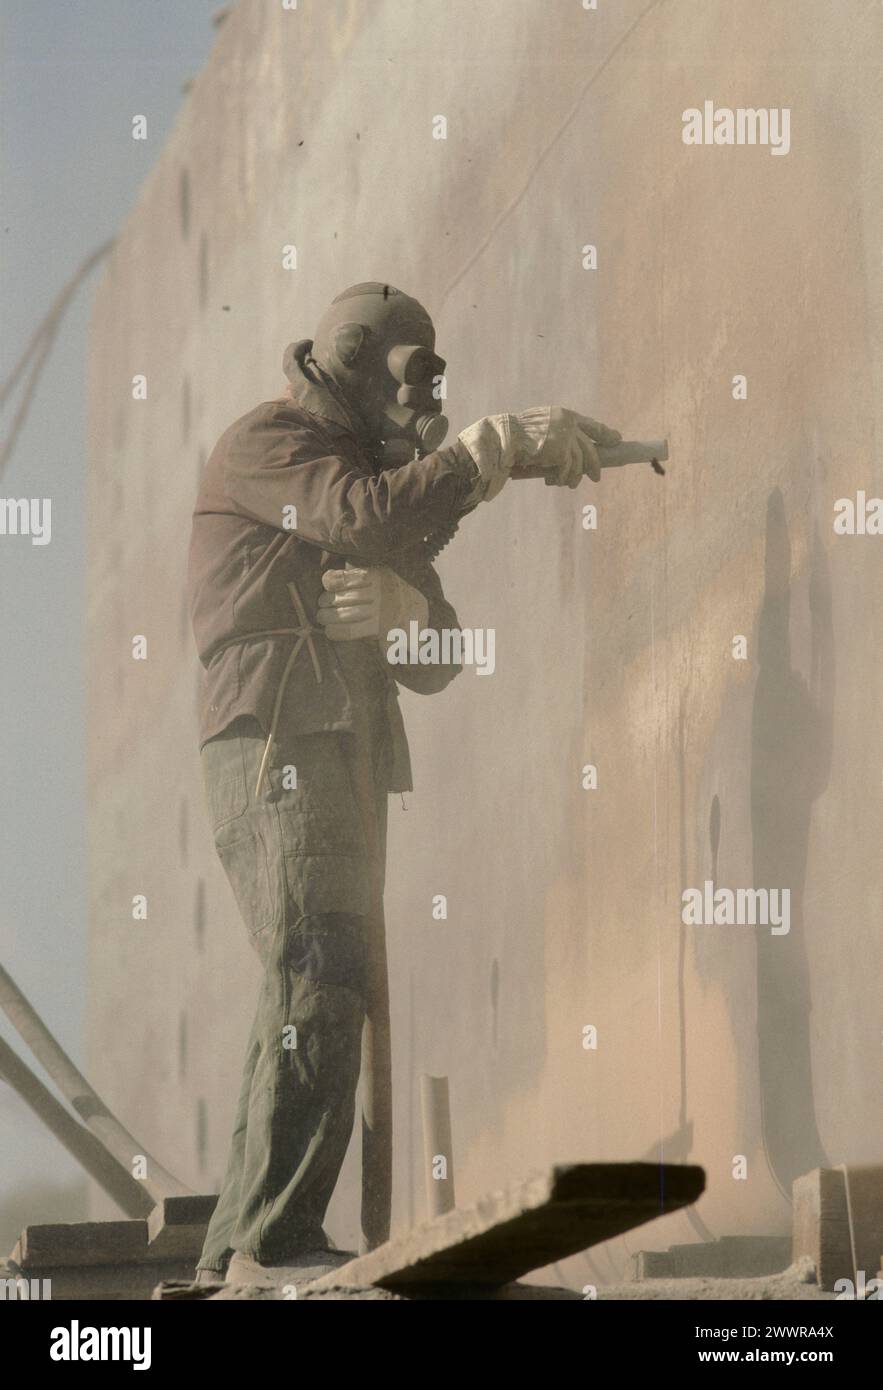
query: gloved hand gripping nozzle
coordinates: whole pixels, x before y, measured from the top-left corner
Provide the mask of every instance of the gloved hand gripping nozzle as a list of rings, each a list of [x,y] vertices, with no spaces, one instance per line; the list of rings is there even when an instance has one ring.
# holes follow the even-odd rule
[[[668,441],[664,438],[650,441],[624,441],[608,446],[598,445],[596,449],[601,469],[620,467],[631,463],[650,463],[656,473],[661,476],[665,475],[666,469],[661,465],[669,459]],[[534,465],[521,468],[513,468],[511,476],[514,480],[544,476],[545,471],[541,466]]]
[[[634,462],[650,462],[658,473],[664,472],[660,462],[668,457],[667,440],[623,441],[619,432],[575,411],[560,407],[543,406],[516,413],[484,417],[459,434],[458,443],[470,456],[479,474],[469,499],[469,505],[496,497],[509,478],[542,477],[547,485],[577,487],[585,475],[598,481],[603,468],[620,466]]]

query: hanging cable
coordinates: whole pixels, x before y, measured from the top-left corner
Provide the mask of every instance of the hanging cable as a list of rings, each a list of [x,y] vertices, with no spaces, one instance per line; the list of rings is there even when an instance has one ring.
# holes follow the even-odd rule
[[[80,285],[93,269],[110,252],[116,240],[111,238],[84,260],[75,273],[59,293],[50,309],[31,337],[22,355],[0,388],[0,407],[4,406],[22,377],[27,373],[23,394],[6,438],[0,447],[0,474],[9,461],[27,417],[39,380],[69,304]]]

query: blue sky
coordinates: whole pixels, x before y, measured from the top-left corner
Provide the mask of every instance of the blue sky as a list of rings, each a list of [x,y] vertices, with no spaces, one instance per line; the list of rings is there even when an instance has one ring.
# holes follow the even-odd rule
[[[0,960],[76,1060],[81,1063],[86,950],[86,880],[84,811],[83,700],[85,397],[89,313],[95,276],[68,311],[11,463],[0,479],[0,498],[52,498],[52,544],[34,547],[25,536],[0,536]],[[119,229],[184,100],[181,86],[205,64],[216,34],[210,18],[221,8],[220,0],[0,0],[0,378],[5,379],[33,330],[80,261]],[[79,1175],[79,1168],[0,1081],[0,1200],[31,1179],[66,1181]],[[148,114],[149,141],[131,140],[131,117]],[[15,1044],[15,1034],[0,1016],[0,1033]],[[2,418],[5,439],[12,411]]]

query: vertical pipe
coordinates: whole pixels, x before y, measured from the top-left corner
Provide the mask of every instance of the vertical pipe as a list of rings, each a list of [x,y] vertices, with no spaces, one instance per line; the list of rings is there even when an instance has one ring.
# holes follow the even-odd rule
[[[439,1216],[454,1209],[455,1203],[452,1142],[448,1078],[423,1074],[420,1079],[424,1150],[424,1164],[428,1218]]]

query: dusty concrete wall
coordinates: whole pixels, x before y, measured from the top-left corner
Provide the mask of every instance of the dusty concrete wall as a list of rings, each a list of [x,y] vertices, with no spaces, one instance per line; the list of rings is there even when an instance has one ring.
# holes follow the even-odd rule
[[[418,295],[436,315],[455,429],[490,411],[553,400],[582,408],[638,437],[667,433],[673,460],[665,481],[638,467],[572,494],[521,483],[469,520],[439,564],[463,623],[496,629],[495,676],[464,675],[440,698],[404,697],[417,779],[405,811],[392,799],[388,910],[394,1014],[398,1223],[423,1212],[415,1076],[422,1069],[450,1075],[460,1201],[548,1159],[653,1157],[704,1163],[710,1181],[700,1206],[557,1271],[574,1284],[628,1275],[630,1251],[713,1235],[784,1230],[789,1212],[779,1189],[802,1167],[882,1157],[879,1081],[881,664],[881,537],[834,535],[835,499],[883,494],[877,428],[880,393],[880,161],[871,140],[881,81],[870,60],[881,19],[876,6],[815,0],[672,0],[599,7],[511,0],[302,4],[294,13],[266,0],[244,0],[231,15],[121,238],[97,296],[92,361],[90,820],[93,936],[90,1064],[100,1088],[150,1147],[201,1190],[218,1183],[257,977],[209,839],[194,743],[195,666],[183,600],[186,539],[200,461],[230,420],[279,389],[281,347],[308,332],[329,296],[351,281],[385,277]],[[708,99],[719,106],[791,108],[791,152],[683,145],[681,112]],[[681,892],[704,883],[791,889],[791,932],[681,923]],[[356,1238],[356,1156],[352,1151],[334,1211],[338,1239]],[[148,922],[130,920],[133,894],[148,894]],[[149,661],[131,660],[132,635],[148,636]],[[131,377],[147,374],[148,400],[131,400]],[[598,504],[598,530],[582,529],[582,506]],[[447,894],[448,920],[433,920],[432,895]],[[284,244],[297,245],[298,271],[282,270]],[[596,764],[598,789],[582,790],[581,769]],[[598,246],[598,269],[582,269],[585,244]],[[435,115],[448,117],[447,140],[431,138]],[[747,400],[732,398],[735,375],[747,376]],[[746,637],[747,659],[733,659],[733,636]]]

